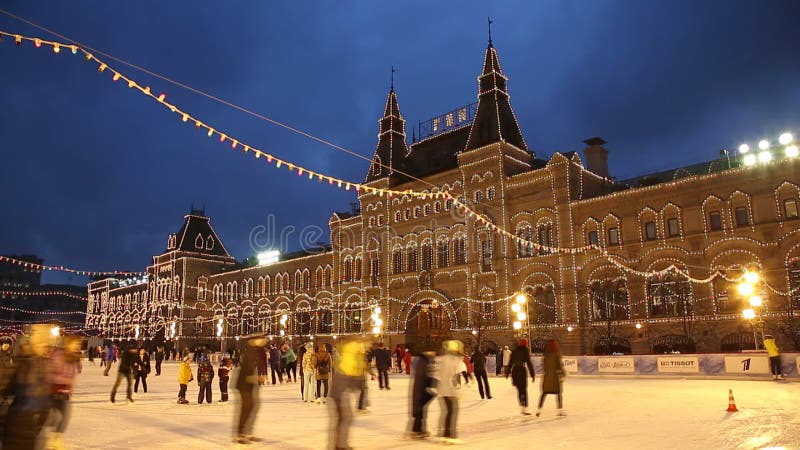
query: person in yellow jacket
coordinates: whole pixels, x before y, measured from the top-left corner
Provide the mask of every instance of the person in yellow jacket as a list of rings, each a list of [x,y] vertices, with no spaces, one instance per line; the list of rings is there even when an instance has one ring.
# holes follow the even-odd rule
[[[357,338],[352,338],[340,343],[339,349],[339,357],[336,363],[336,369],[333,373],[333,381],[330,396],[332,403],[331,412],[330,447],[337,450],[351,448],[348,444],[348,435],[353,418],[353,414],[351,409],[349,392],[363,392],[367,370],[367,366],[364,341]],[[360,406],[365,406],[364,399],[360,399]]]
[[[772,335],[766,335],[764,338],[764,346],[769,356],[771,372],[774,380],[783,379],[781,372],[780,351]]]
[[[189,382],[193,381],[193,377],[192,372],[190,365],[191,360],[191,356],[186,356],[181,363],[179,369],[178,376],[179,386],[180,384],[179,397],[177,403],[180,404],[186,404],[190,403],[185,399],[186,395],[187,387]]]

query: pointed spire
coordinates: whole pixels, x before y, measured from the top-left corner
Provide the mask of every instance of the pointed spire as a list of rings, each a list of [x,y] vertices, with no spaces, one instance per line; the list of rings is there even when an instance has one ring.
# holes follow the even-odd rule
[[[400,113],[399,105],[393,83],[394,68],[392,68],[391,86],[387,98],[383,116],[379,121],[379,131],[377,147],[365,181],[368,182],[387,177],[395,172],[395,168],[399,168],[408,151],[405,140],[405,121]]]
[[[488,46],[491,47],[492,47],[492,41],[491,26],[493,22],[490,17],[487,17],[488,25]]]
[[[482,74],[478,78],[479,89],[478,96],[478,106],[465,150],[476,149],[492,143],[503,141],[513,145],[523,150],[528,150],[511,107],[507,87],[508,78],[504,74],[500,65],[497,51],[492,44],[491,35],[491,19],[489,19],[490,34],[489,43],[485,52]]]

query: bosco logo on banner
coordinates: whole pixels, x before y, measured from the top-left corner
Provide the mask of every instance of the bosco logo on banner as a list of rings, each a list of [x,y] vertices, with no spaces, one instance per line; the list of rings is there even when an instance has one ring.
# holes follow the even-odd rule
[[[635,370],[634,357],[602,357],[598,359],[598,371],[605,373],[634,373]]]
[[[699,361],[697,356],[659,356],[657,359],[658,372],[663,373],[699,373]]]

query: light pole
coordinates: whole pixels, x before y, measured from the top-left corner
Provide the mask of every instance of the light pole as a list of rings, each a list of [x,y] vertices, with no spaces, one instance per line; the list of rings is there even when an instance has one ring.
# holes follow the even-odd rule
[[[528,297],[524,292],[520,292],[515,297],[515,302],[511,305],[512,310],[516,315],[513,325],[514,330],[516,330],[519,336],[525,336],[528,341],[530,341],[530,332],[528,316]]]
[[[381,316],[382,310],[379,305],[372,308],[372,313],[370,318],[372,326],[372,332],[377,336],[381,336],[383,329],[383,320]]]
[[[756,329],[757,325],[761,333],[763,342],[763,331],[764,323],[759,314],[763,305],[763,298],[759,295],[754,295],[756,292],[755,285],[760,282],[760,275],[755,271],[746,270],[743,275],[737,289],[742,296],[748,299],[749,308],[742,309],[742,317],[750,322],[753,332],[755,350],[759,349],[759,342]],[[756,322],[753,321],[758,318]]]

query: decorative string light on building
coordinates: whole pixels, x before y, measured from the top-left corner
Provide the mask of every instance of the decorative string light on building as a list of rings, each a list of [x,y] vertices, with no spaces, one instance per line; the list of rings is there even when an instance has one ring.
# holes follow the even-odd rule
[[[36,297],[45,296],[58,296],[71,298],[77,300],[84,301],[88,301],[87,298],[73,293],[62,291],[23,291],[5,290],[0,291],[0,296]]]
[[[0,310],[8,311],[13,312],[18,312],[26,314],[37,315],[45,315],[49,316],[64,315],[86,315],[87,313],[83,311],[74,311],[70,312],[54,311],[29,310],[21,308],[17,308],[2,306],[0,306]]]
[[[6,256],[0,255],[0,262],[3,262],[17,265],[35,272],[52,271],[59,271],[73,273],[79,275],[90,276],[140,276],[144,275],[144,272],[119,271],[90,271],[74,269],[63,266],[51,266],[33,263]]]

